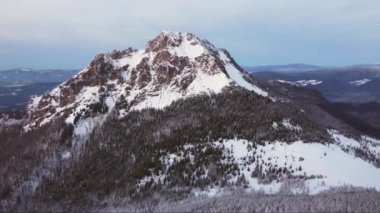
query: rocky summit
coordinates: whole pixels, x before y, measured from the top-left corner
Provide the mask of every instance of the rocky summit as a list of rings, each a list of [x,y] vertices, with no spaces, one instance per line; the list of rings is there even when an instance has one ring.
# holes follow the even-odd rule
[[[93,113],[107,114],[115,108],[123,108],[118,111],[122,117],[127,111],[148,108],[162,108],[169,105],[175,100],[201,94],[219,93],[228,85],[238,85],[264,96],[269,95],[265,91],[256,86],[253,80],[235,61],[226,50],[217,48],[209,42],[201,39],[190,33],[172,32],[162,32],[156,37],[149,41],[145,49],[141,50],[130,48],[120,51],[114,51],[110,53],[97,55],[88,66],[71,79],[45,95],[33,98],[28,106],[29,110],[29,121],[25,128],[26,130],[43,125],[59,117],[65,117],[67,123],[74,124],[86,114]]]

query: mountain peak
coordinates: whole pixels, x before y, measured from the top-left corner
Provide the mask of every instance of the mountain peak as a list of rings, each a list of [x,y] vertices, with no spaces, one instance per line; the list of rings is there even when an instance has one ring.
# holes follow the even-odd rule
[[[152,39],[149,41],[169,41],[174,44],[177,44],[185,40],[202,40],[192,33],[186,32],[180,32],[166,31],[162,31],[162,32]]]
[[[200,40],[195,34],[188,32],[181,32],[169,31],[165,30],[161,32],[154,38],[162,37],[166,37],[176,39],[181,39],[185,38],[190,40],[191,39],[196,38]]]
[[[187,56],[190,58],[194,59],[194,58],[210,51],[215,53],[216,48],[211,44],[207,41],[201,39],[194,34],[190,33],[163,31],[157,36],[149,41],[146,47],[146,51],[158,52],[163,51],[169,51],[180,56]]]

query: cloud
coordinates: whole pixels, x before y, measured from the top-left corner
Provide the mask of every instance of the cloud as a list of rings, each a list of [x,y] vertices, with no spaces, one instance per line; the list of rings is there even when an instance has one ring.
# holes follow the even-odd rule
[[[71,51],[87,55],[92,55],[98,51],[124,48],[128,46],[143,47],[147,40],[163,30],[190,31],[210,40],[220,46],[227,48],[244,64],[294,62],[335,63],[332,59],[321,56],[327,52],[345,50],[354,50],[359,47],[369,49],[368,53],[362,53],[358,59],[367,61],[375,59],[379,61],[373,53],[375,48],[379,48],[380,32],[380,2],[372,0],[337,0],[331,1],[309,0],[204,0],[183,1],[167,0],[141,0],[137,1],[125,0],[9,0],[0,0],[0,55],[7,57],[6,47],[13,46],[15,51],[31,51],[40,48],[50,51],[54,50],[66,54]],[[349,63],[356,54],[342,53],[342,57],[335,54],[337,64],[345,60]],[[80,62],[73,60],[73,66],[86,62]],[[39,56],[44,57],[42,50]],[[298,58],[305,61],[296,61]],[[290,58],[289,53],[293,54]]]

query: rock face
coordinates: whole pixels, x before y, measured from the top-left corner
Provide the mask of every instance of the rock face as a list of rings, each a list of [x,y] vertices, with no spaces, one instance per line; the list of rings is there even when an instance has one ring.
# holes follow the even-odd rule
[[[163,32],[148,42],[145,49],[141,50],[130,48],[120,51],[114,51],[110,53],[97,55],[88,66],[71,79],[43,96],[33,98],[28,106],[29,114],[29,121],[24,128],[28,129],[43,125],[59,117],[65,116],[67,123],[75,124],[79,119],[100,114],[107,114],[116,108],[119,116],[125,115],[128,111],[146,108],[162,108],[169,105],[175,100],[201,94],[220,93],[224,87],[234,85],[241,86],[265,96],[268,94],[253,84],[253,80],[240,68],[226,50],[218,49],[208,41],[201,39],[190,33],[170,32]]]

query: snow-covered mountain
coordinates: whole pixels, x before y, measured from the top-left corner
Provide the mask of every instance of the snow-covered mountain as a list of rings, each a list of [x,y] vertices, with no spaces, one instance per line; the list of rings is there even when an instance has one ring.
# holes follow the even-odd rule
[[[0,186],[1,193],[6,199],[0,203],[0,211],[16,205],[20,201],[36,209],[55,207],[59,210],[64,204],[77,205],[82,208],[107,205],[110,200],[116,203],[143,200],[158,197],[177,200],[187,197],[204,195],[213,196],[233,191],[237,189],[249,192],[262,191],[266,193],[299,193],[314,194],[333,187],[372,187],[380,191],[380,141],[366,135],[346,122],[335,117],[320,105],[329,103],[319,92],[295,85],[273,81],[257,81],[241,69],[226,50],[220,49],[190,33],[163,32],[149,41],[144,50],[127,49],[99,55],[85,68],[72,78],[44,95],[32,98],[28,106],[28,112],[24,121],[13,124],[15,128],[1,135],[4,139],[1,160],[8,166],[0,167],[0,175],[8,177]],[[302,81],[298,84],[319,84],[315,81]],[[21,131],[18,137],[14,137],[16,131]],[[23,157],[14,158],[14,153]]]
[[[264,96],[269,95],[265,91],[256,86],[253,81],[236,63],[227,51],[216,47],[207,41],[201,39],[190,33],[172,32],[164,31],[148,42],[145,49],[139,50],[130,48],[122,51],[116,51],[106,54],[100,54],[84,69],[71,79],[65,82],[47,94],[33,98],[28,106],[31,120],[25,128],[27,129],[42,125],[62,116],[67,117],[66,122],[73,124],[86,114],[96,111],[106,114],[112,111],[116,107],[127,104],[117,112],[122,116],[130,110],[137,110],[145,108],[163,108],[176,100],[201,94],[220,93],[225,86],[236,85],[240,86]]]

